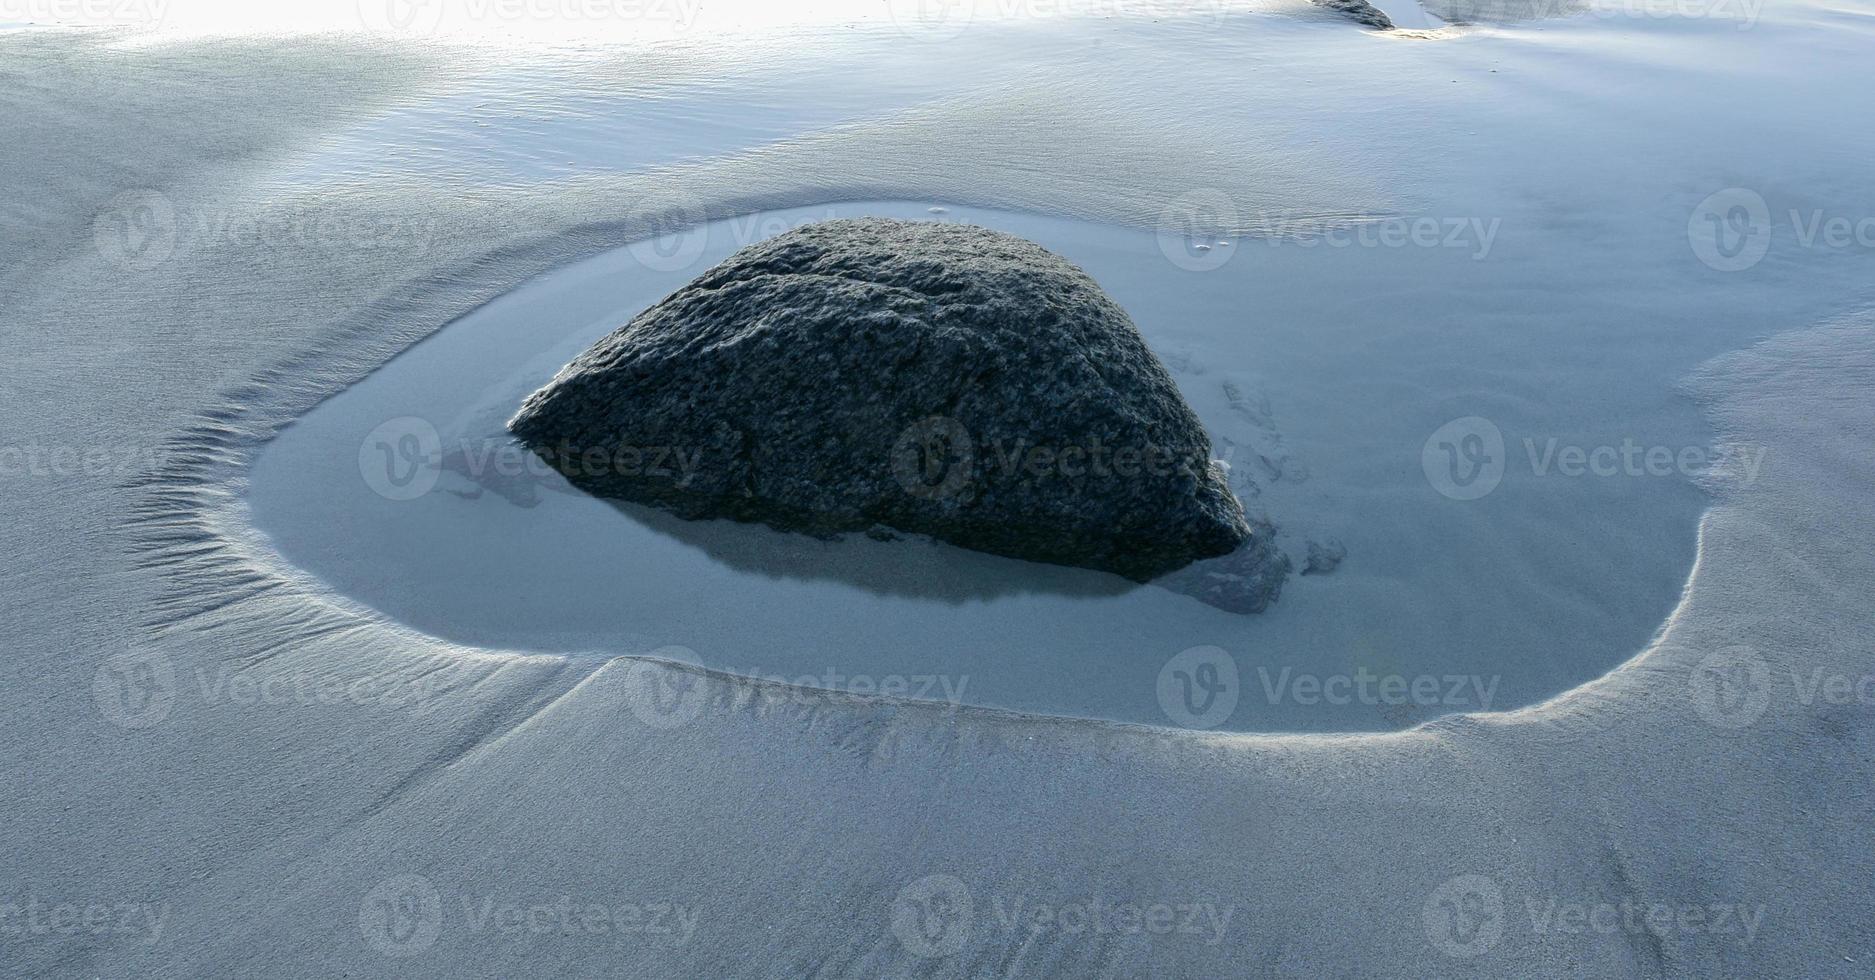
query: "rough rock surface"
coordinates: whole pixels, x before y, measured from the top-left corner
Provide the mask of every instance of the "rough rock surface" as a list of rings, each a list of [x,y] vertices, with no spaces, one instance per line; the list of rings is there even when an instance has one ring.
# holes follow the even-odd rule
[[[970,225],[852,218],[810,225],[743,249],[599,342],[526,400],[509,427],[523,442],[589,493],[656,505],[687,518],[730,518],[819,535],[889,526],[999,555],[1103,570],[1141,581],[1247,546],[1253,529],[1210,455],[1210,439],[1126,314],[1082,271],[1031,242]],[[658,455],[695,462],[689,467],[655,466]]]
[[[1395,25],[1387,14],[1366,0],[1310,0],[1317,5],[1324,7],[1360,24],[1379,30],[1393,30]]]
[[[1307,542],[1306,562],[1301,574],[1305,576],[1332,574],[1347,557],[1347,551],[1345,545],[1337,539],[1330,539],[1324,542],[1312,540]]]
[[[1154,582],[1167,590],[1193,597],[1206,604],[1230,612],[1244,614],[1260,613],[1278,599],[1286,579],[1293,570],[1292,560],[1273,544],[1275,529],[1272,525],[1252,520],[1252,538],[1245,545],[1229,555],[1195,562]]]

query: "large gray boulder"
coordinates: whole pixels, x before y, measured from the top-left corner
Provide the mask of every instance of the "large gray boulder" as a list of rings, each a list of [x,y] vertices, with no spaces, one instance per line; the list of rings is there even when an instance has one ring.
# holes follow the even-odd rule
[[[527,399],[510,424],[513,433],[575,484],[596,495],[654,505],[686,518],[727,518],[820,535],[896,528],[1001,556],[1105,570],[1140,582],[1247,546],[1253,530],[1211,456],[1209,437],[1129,318],[1084,272],[1033,243],[975,226],[854,218],[809,225],[744,249],[598,342]]]

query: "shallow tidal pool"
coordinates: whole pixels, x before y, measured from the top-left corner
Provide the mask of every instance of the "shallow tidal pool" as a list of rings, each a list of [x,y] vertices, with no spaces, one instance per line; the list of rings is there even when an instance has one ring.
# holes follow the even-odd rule
[[[1529,379],[1518,399],[1478,390],[1503,366],[1501,323],[1490,311],[1494,290],[1512,304],[1528,286],[1499,263],[1493,282],[1469,273],[1497,230],[1478,223],[1422,230],[1404,222],[1347,232],[1346,245],[1144,230],[925,202],[862,202],[746,215],[615,249],[544,276],[451,324],[290,426],[255,461],[249,494],[254,521],[285,557],[348,596],[423,631],[464,644],[595,657],[646,653],[804,685],[1161,725],[1252,730],[1373,730],[1403,727],[1454,711],[1497,710],[1529,704],[1598,675],[1638,651],[1672,607],[1693,558],[1695,525],[1705,500],[1692,481],[1711,463],[1695,408],[1635,360],[1606,366],[1591,389],[1563,375]],[[685,522],[645,507],[607,503],[575,490],[504,434],[518,402],[587,346],[736,248],[808,221],[859,214],[977,223],[1038,241],[1088,270],[1132,316],[1209,430],[1249,511],[1273,521],[1299,572],[1313,552],[1347,554],[1333,572],[1292,576],[1279,603],[1262,616],[1232,615],[1153,585],[1137,586],[1110,575],[987,556],[924,540],[827,542],[729,522]],[[1516,342],[1525,357],[1569,364],[1608,340],[1576,327],[1525,326]],[[1389,298],[1432,280],[1463,282],[1465,306],[1409,319]],[[681,471],[690,461],[682,447],[649,447],[632,465]],[[1452,247],[1404,247],[1432,236]]]

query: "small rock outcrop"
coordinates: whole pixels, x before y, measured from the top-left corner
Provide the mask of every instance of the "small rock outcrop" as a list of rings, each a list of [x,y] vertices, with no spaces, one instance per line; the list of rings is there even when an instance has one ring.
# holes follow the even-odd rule
[[[1346,547],[1337,538],[1324,541],[1309,540],[1307,543],[1306,562],[1300,574],[1304,576],[1332,574],[1347,557]]]
[[[1394,29],[1395,25],[1387,14],[1367,0],[1310,0],[1315,4],[1337,13],[1350,20],[1373,29],[1385,31]]]
[[[891,528],[1015,558],[1105,570],[1140,582],[1251,546],[1268,552],[1212,459],[1210,438],[1125,312],[1081,270],[1031,242],[970,225],[853,218],[810,225],[743,249],[597,343],[526,400],[510,424],[513,433],[575,484],[596,495],[650,504],[689,519],[728,518],[818,535]]]

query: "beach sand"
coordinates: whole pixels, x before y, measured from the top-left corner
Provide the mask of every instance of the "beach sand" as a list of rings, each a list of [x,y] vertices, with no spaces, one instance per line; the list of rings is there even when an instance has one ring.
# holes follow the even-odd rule
[[[1659,15],[1621,9],[1408,37],[1372,33],[1298,4],[1196,19],[1062,18],[974,24],[942,41],[874,28],[568,50],[470,48],[325,37],[162,41],[38,29],[0,33],[7,118],[0,286],[8,520],[0,530],[9,744],[2,815],[17,855],[0,877],[0,959],[22,975],[170,974],[968,976],[1860,976],[1870,955],[1869,787],[1875,327],[1867,318],[1869,95],[1845,84],[1869,50],[1867,16],[1814,4]],[[1167,635],[1181,597],[1089,595],[1106,648],[1003,658],[978,634],[941,659],[905,654],[878,623],[1071,624],[1067,611],[1029,615],[1023,590],[961,599],[879,596],[843,580],[727,568],[669,537],[657,619],[508,619],[484,600],[528,570],[501,553],[571,496],[528,508],[440,492],[408,507],[360,489],[359,439],[320,425],[400,375],[411,398],[461,372],[494,376],[435,422],[446,435],[472,432],[564,348],[701,270],[630,245],[701,222],[927,209],[1022,230],[1087,264],[1131,311],[1206,423],[1307,469],[1263,482],[1259,505],[1300,535],[1341,538],[1350,556],[1333,575],[1298,579],[1275,612],[1268,655],[1238,633]],[[1258,665],[1501,678],[1499,704],[1428,704],[1418,717],[1262,695]],[[1718,466],[1576,479],[1529,462],[1523,443],[1708,450]],[[1503,483],[1475,500],[1425,462],[1441,426],[1477,417],[1506,437]],[[1215,646],[1234,662],[1245,702],[1223,722],[1169,703],[1159,681],[1183,650]],[[976,679],[960,703],[742,677],[864,665],[875,671]],[[612,260],[609,285],[544,308],[536,359],[491,365],[490,350],[525,347],[527,311],[500,324],[501,299]],[[1414,649],[1350,649],[1351,625],[1321,614],[1385,605]],[[1409,244],[1418,219],[1462,229],[1455,247]],[[785,618],[817,602],[851,618],[845,632]],[[1459,625],[1412,611],[1438,581]],[[500,532],[460,555],[461,515]],[[755,646],[779,636],[798,651],[771,664]],[[607,534],[657,535],[610,510]]]

